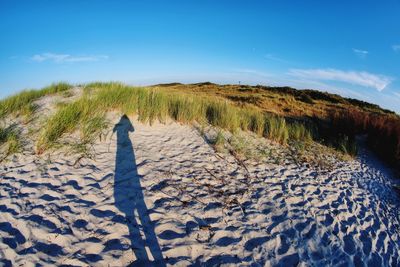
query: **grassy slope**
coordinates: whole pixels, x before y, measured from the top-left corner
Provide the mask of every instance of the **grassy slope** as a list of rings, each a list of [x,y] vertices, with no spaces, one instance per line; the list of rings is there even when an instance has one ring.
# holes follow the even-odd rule
[[[75,102],[60,106],[57,112],[44,125],[37,143],[37,151],[40,153],[56,145],[64,134],[73,132],[80,128],[81,144],[90,144],[106,126],[105,113],[111,110],[118,110],[127,114],[137,114],[140,120],[151,123],[156,120],[164,121],[166,117],[185,123],[199,122],[234,132],[239,129],[249,131],[284,144],[294,142],[307,142],[314,140],[333,147],[348,154],[354,154],[356,150],[354,138],[356,134],[369,133],[369,142],[376,152],[389,162],[398,165],[400,158],[400,118],[392,112],[382,109],[375,105],[352,99],[343,98],[337,95],[311,90],[297,90],[286,87],[275,87],[232,85],[218,85],[210,83],[190,84],[162,84],[147,88],[130,87],[119,83],[93,83],[86,85],[83,97]],[[59,83],[38,91],[25,91],[0,102],[0,119],[11,113],[23,115],[35,112],[34,101],[44,95],[67,91],[71,86],[64,83]]]
[[[345,98],[338,95],[314,90],[299,90],[288,87],[249,86],[247,85],[221,85],[210,83],[186,84],[173,83],[171,84],[161,84],[152,86],[183,92],[191,92],[211,96],[220,96],[231,100],[238,103],[250,103],[268,112],[272,112],[287,117],[298,118],[318,116],[319,117],[325,117],[333,110],[339,111],[353,108],[367,112],[396,116],[394,112],[380,108],[379,106],[355,99]]]
[[[46,95],[62,92],[69,90],[72,86],[66,83],[61,82],[59,83],[55,83],[51,85],[40,90],[26,90],[9,97],[0,101],[0,119],[3,118],[9,114],[13,113],[17,113],[21,115],[29,115],[34,112],[36,108],[35,109],[34,101]]]
[[[167,89],[211,96],[220,96],[231,100],[240,105],[248,102],[266,112],[271,112],[284,117],[289,121],[297,120],[307,124],[307,129],[313,129],[314,139],[345,152],[355,153],[355,136],[359,134],[367,134],[370,146],[381,158],[400,169],[400,117],[392,111],[381,108],[377,105],[354,99],[344,98],[338,95],[312,90],[298,90],[287,87],[277,87],[234,85],[218,85],[210,83],[188,84],[161,84],[155,86]]]
[[[24,121],[27,122],[35,112],[37,108],[34,102],[40,98],[46,95],[64,92],[70,89],[72,86],[66,83],[60,82],[61,83],[56,83],[41,89],[42,90],[26,90],[11,96],[0,101],[0,122],[4,121],[8,115],[13,114],[24,117]],[[20,138],[20,134],[16,126],[13,124],[6,127],[0,125],[0,162],[6,158],[9,155],[16,153],[21,150],[22,142]]]

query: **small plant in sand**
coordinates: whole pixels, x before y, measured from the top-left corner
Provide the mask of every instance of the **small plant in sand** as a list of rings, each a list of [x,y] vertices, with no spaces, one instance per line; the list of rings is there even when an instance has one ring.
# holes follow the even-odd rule
[[[38,105],[34,103],[30,103],[30,104],[24,106],[19,113],[22,117],[23,115],[23,123],[27,124],[28,123],[34,118],[34,115],[38,108]]]
[[[217,132],[217,133],[213,139],[211,139],[211,144],[217,152],[224,152],[225,148],[225,145],[226,141],[222,131],[221,130]]]
[[[2,161],[10,155],[14,154],[20,151],[21,149],[21,141],[18,136],[19,136],[18,132],[14,126],[10,126],[6,128],[0,127],[0,161]]]

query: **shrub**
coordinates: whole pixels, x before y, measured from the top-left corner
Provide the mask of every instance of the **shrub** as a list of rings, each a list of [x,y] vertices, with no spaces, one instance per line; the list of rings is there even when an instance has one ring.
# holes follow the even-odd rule
[[[301,93],[299,97],[299,100],[305,103],[312,104],[314,104],[314,102],[312,98],[312,96],[311,98],[308,94],[304,93]]]
[[[344,111],[331,113],[329,117],[329,125],[325,130],[329,139],[335,139],[340,149],[345,151],[350,154],[356,154],[356,148],[355,136],[361,134],[367,134],[367,143],[374,152],[383,159],[394,166],[400,169],[400,117],[387,114],[373,114],[355,109],[350,109]]]

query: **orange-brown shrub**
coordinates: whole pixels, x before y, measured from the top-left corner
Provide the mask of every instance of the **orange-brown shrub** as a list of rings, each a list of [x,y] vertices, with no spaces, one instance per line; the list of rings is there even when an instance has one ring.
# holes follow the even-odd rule
[[[400,118],[396,116],[383,114],[374,114],[354,109],[350,109],[345,111],[331,113],[329,117],[330,121],[330,135],[337,136],[346,135],[350,138],[355,138],[356,135],[361,134],[367,134],[367,142],[371,149],[380,157],[387,162],[399,169],[400,169]]]

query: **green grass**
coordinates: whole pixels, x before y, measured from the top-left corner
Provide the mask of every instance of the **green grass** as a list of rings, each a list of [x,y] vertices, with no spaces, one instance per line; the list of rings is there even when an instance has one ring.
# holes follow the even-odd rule
[[[289,132],[295,133],[296,138],[300,140],[311,136],[304,127],[302,128],[297,124],[287,123],[284,118],[267,114],[257,108],[249,106],[240,107],[227,100],[211,97],[191,95],[180,92],[169,92],[156,88],[131,87],[118,83],[93,83],[85,86],[85,95],[80,99],[61,107],[47,122],[40,136],[37,146],[39,154],[54,145],[66,133],[71,133],[79,128],[82,136],[91,136],[91,138],[107,126],[103,116],[107,111],[115,110],[128,115],[138,115],[138,120],[151,124],[156,121],[165,122],[167,117],[182,123],[191,123],[195,122],[208,124],[228,131],[235,132],[239,129],[252,132],[283,144],[286,144],[289,138]]]
[[[349,155],[353,156],[357,155],[358,150],[357,148],[356,141],[350,138],[346,135],[341,136],[343,137],[338,138],[338,144],[334,146],[336,147],[342,152]]]
[[[253,132],[260,136],[263,136],[266,128],[265,124],[268,120],[265,115],[259,112],[255,111],[251,112],[248,112],[247,117],[249,118],[243,122],[245,123],[249,123],[246,125],[242,125],[243,130],[244,129],[248,129]]]
[[[10,126],[6,128],[4,128],[0,127],[0,143],[1,151],[3,155],[0,156],[0,161],[4,160],[7,156],[14,154],[20,151],[22,146],[20,141],[18,132],[17,131],[14,126]]]
[[[104,112],[102,112],[97,103],[86,96],[74,102],[67,104],[61,106],[55,114],[51,117],[47,121],[37,143],[37,152],[41,153],[55,145],[59,139],[63,134],[73,132],[78,126],[81,130],[81,140],[86,143],[92,140],[96,134],[106,127]]]
[[[270,139],[275,140],[283,144],[286,144],[289,138],[289,130],[294,126],[292,125],[287,125],[286,121],[283,117],[273,116],[267,119],[265,124],[264,131],[264,136],[265,136]]]
[[[34,112],[33,102],[43,96],[56,93],[63,92],[70,89],[72,86],[66,83],[60,82],[62,83],[56,83],[44,88],[40,90],[26,90],[0,101],[0,118],[4,118],[7,115],[13,113],[25,113]]]
[[[288,130],[288,137],[290,140],[301,141],[310,141],[313,139],[312,136],[312,131],[309,129],[311,128],[306,126],[306,125],[296,122],[295,124],[294,122]]]
[[[225,148],[225,146],[226,140],[222,131],[220,129],[215,136],[210,140],[209,140],[211,145],[212,145],[217,152],[223,152]]]

